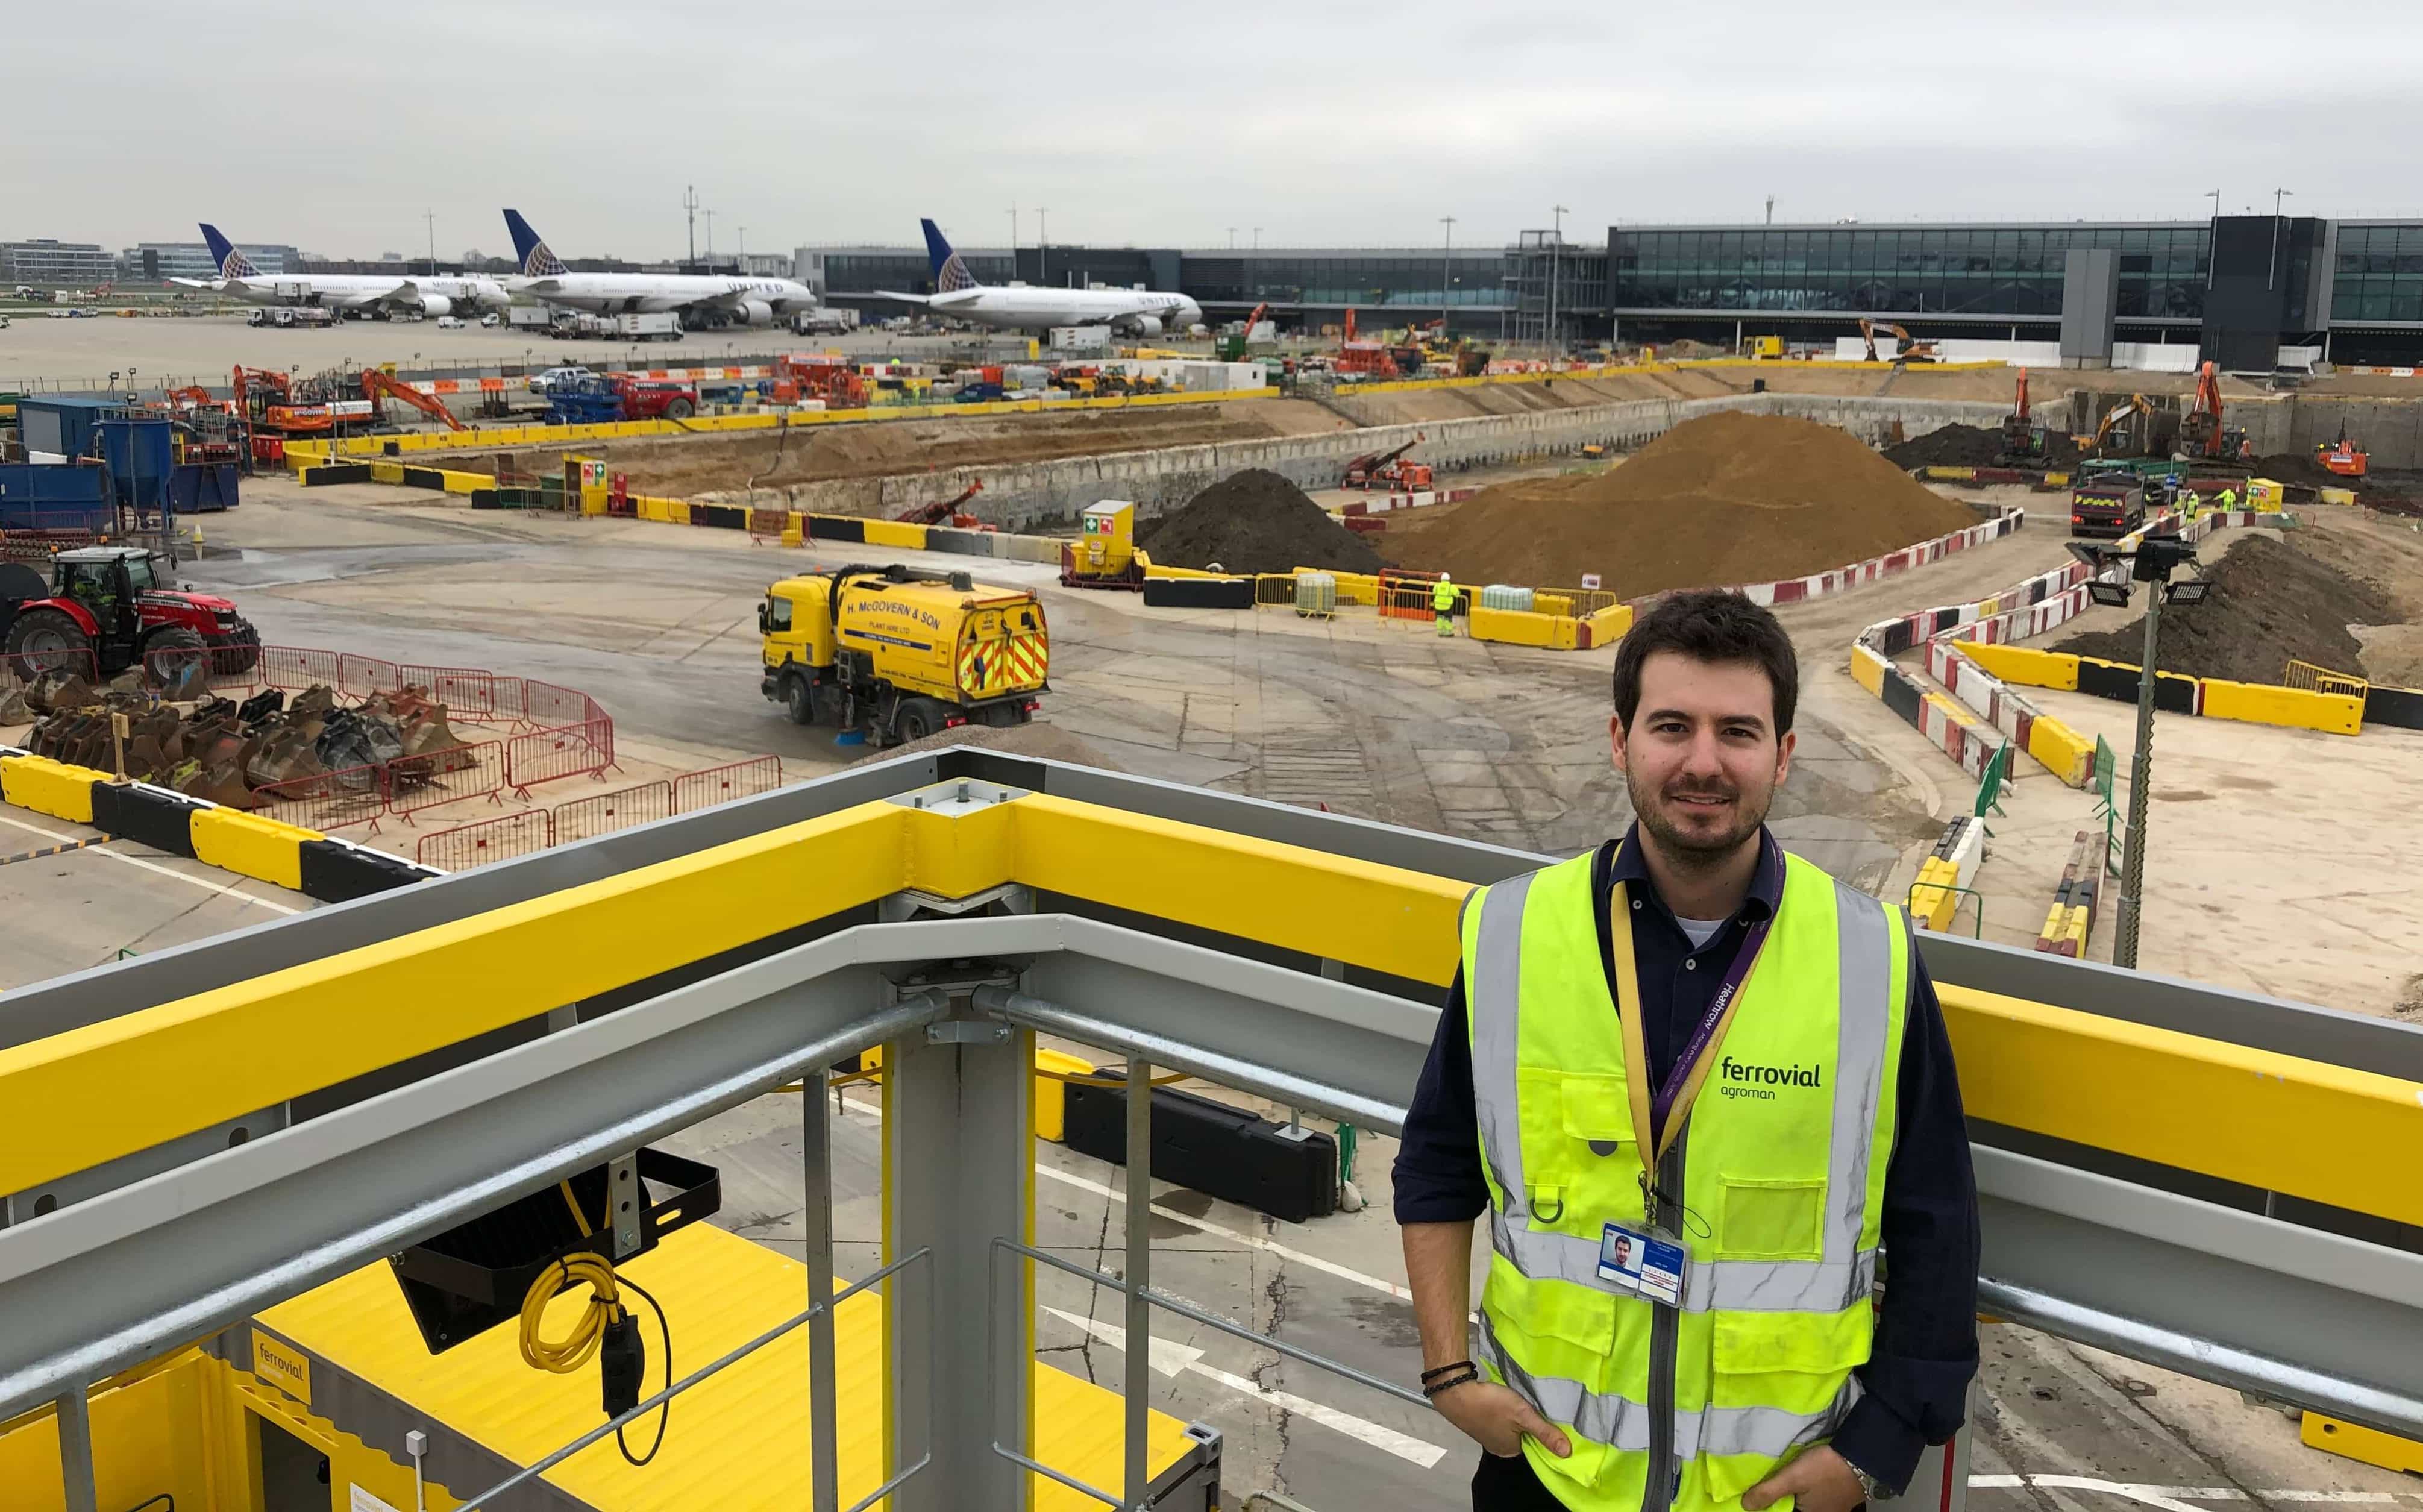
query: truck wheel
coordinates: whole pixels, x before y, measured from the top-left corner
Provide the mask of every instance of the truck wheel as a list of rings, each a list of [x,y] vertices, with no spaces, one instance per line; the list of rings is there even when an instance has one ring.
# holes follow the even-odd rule
[[[895,722],[899,740],[904,744],[928,736],[942,727],[941,717],[933,705],[925,699],[906,703],[897,714]]]
[[[789,718],[794,724],[808,725],[815,722],[815,705],[813,689],[804,677],[795,676],[786,679],[784,685],[784,706]]]
[[[73,618],[59,609],[35,609],[20,613],[7,630],[6,650],[14,670],[22,680],[31,681],[46,670],[68,671],[97,677],[99,669],[93,664],[91,644]]]
[[[676,397],[668,402],[665,411],[666,417],[678,421],[690,418],[694,412],[695,406],[687,397]]]

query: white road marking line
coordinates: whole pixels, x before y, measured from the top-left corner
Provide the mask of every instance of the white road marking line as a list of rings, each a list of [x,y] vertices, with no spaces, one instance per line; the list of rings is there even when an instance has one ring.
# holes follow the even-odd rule
[[[1180,1345],[1156,1333],[1148,1341],[1151,1368],[1162,1375],[1174,1377],[1198,1362],[1204,1354],[1203,1349]],[[1045,1305],[1040,1310],[1074,1327],[1114,1348],[1124,1352],[1126,1334],[1123,1328]]]
[[[2185,1504],[2193,1502],[2277,1502],[2342,1504],[2393,1504],[2402,1496],[2423,1501],[2423,1492],[2399,1492],[2283,1488],[2246,1490],[2236,1488],[2168,1486],[2116,1482],[2098,1478],[2050,1473],[1971,1475],[1969,1485],[1972,1489],[2016,1489],[2023,1486],[2105,1492],[2171,1512],[2198,1512]]]
[[[98,854],[224,896],[232,894],[240,900],[287,915],[304,912],[302,908],[238,891],[241,882],[223,884],[178,871],[142,858],[109,850],[104,846],[96,846],[79,853]],[[78,838],[0,815],[0,822],[63,843]]]
[[[1162,1347],[1165,1341],[1157,1337],[1149,1340],[1153,1369],[1174,1376],[1180,1368],[1209,1378],[1238,1393],[1308,1419],[1428,1470],[1447,1455],[1447,1449],[1290,1393],[1264,1388],[1254,1380],[1199,1363],[1200,1350],[1183,1349],[1178,1353],[1198,1357],[1165,1369]],[[1046,1307],[1048,1311],[1124,1353],[1126,1336],[1124,1329]]]

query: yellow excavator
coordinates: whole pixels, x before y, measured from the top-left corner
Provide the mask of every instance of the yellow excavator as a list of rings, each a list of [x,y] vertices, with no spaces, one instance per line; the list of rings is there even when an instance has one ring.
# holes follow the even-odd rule
[[[1880,361],[1876,337],[1880,329],[1898,342],[1898,350],[1891,360],[1895,363],[1940,361],[1939,345],[1935,342],[1916,342],[1906,327],[1897,324],[1878,324],[1863,317],[1859,320],[1860,332],[1865,343],[1864,360],[1873,363]]]
[[[2076,436],[2072,438],[2083,454],[2100,455],[2106,442],[2122,422],[2133,416],[2150,416],[2154,411],[2154,406],[2145,394],[2134,394],[2115,405],[2105,414],[2092,435]]]

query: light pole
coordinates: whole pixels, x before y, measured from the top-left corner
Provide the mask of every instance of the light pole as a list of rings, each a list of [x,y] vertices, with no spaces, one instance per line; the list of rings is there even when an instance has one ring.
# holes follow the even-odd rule
[[[1037,286],[1047,283],[1046,262],[1048,255],[1048,207],[1037,206],[1037,213],[1038,219],[1038,255]]]
[[[1550,355],[1554,356],[1557,342],[1559,281],[1561,260],[1561,216],[1570,210],[1560,203],[1553,206],[1554,229],[1549,253],[1551,263],[1551,282],[1547,324],[1545,334]]]
[[[711,270],[713,262],[712,227],[714,213],[710,208],[702,211],[705,223],[706,249],[707,265]]]
[[[2136,726],[2113,963],[2127,970],[2136,967],[2142,923],[2142,891],[2151,787],[2151,751],[2159,678],[2158,662],[2161,611],[2167,601],[2188,606],[2204,600],[2210,584],[2198,577],[2172,583],[2171,573],[2194,563],[2195,547],[2172,535],[2146,535],[2133,552],[2114,551],[2089,543],[2070,542],[2069,549],[2098,574],[2086,584],[2093,602],[2112,607],[2126,607],[2130,597],[2130,581],[2148,583]],[[2104,581],[2098,574],[2113,564],[2129,566],[2129,578],[2117,582]]]
[[[428,231],[429,275],[434,279],[437,271],[434,248],[434,211],[425,210],[423,217]]]
[[[693,184],[685,188],[683,201],[688,222],[688,260],[690,269],[694,271],[697,263],[696,217],[701,205]]]
[[[746,226],[742,225],[738,227],[738,239],[736,256],[738,272],[745,277],[747,273],[746,255]]]
[[[1441,308],[1440,328],[1442,337],[1446,335],[1450,313],[1451,263],[1451,248],[1452,228],[1458,218],[1449,214],[1439,218],[1445,229],[1445,239],[1443,245]]]

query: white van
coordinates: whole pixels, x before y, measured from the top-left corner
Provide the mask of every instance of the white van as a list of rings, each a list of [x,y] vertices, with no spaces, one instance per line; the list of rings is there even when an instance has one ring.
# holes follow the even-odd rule
[[[465,321],[451,314],[437,317],[436,324],[439,330],[457,330],[465,328]]]

